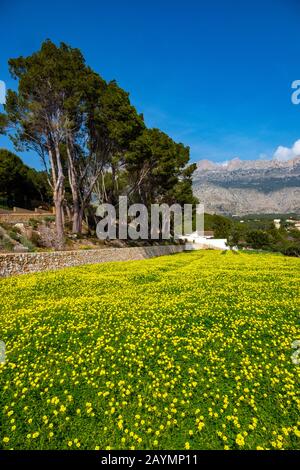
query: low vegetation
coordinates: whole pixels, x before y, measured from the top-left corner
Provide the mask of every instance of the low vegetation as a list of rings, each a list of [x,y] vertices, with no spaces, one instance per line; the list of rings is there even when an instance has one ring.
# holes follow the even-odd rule
[[[229,247],[237,247],[241,249],[251,249],[282,253],[287,256],[293,256],[300,257],[300,231],[295,228],[292,222],[287,222],[285,217],[281,217],[280,227],[276,228],[273,221],[273,217],[265,216],[248,217],[241,221],[215,214],[205,214],[205,230],[213,230],[215,238],[227,238]]]
[[[291,343],[300,336],[297,293],[299,284],[299,260],[275,254],[239,254],[202,251],[136,262],[112,263],[9,278],[1,281],[0,312],[0,339],[6,342],[7,362],[0,366],[1,448],[10,449],[293,449],[299,447],[300,428],[299,411],[299,369],[291,360]]]

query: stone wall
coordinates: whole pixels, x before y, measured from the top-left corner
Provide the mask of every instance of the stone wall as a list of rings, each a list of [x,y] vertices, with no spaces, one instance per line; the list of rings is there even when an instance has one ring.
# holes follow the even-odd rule
[[[181,252],[185,250],[185,245],[167,245],[165,246],[137,247],[129,248],[112,248],[93,250],[82,250],[58,252],[23,253],[17,254],[0,254],[0,277],[5,277],[14,275],[42,271],[52,270],[62,268],[113,261],[119,261],[138,260],[177,253]]]
[[[21,208],[15,207],[14,206],[13,210],[0,209],[0,222],[11,223],[11,224],[20,223],[27,223],[30,219],[43,220],[45,217],[54,216],[55,213],[53,208],[52,212],[47,211],[37,208],[33,211]]]
[[[0,213],[0,223],[3,222],[12,224],[21,223],[28,223],[30,219],[34,219],[40,221],[41,221],[46,217],[53,217],[53,214],[49,213],[45,213],[31,212],[24,214],[26,213],[16,213],[11,211],[11,212],[4,213]]]

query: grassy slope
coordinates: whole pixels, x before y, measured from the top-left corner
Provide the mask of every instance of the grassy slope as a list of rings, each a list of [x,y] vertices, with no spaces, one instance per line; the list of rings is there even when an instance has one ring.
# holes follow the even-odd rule
[[[196,448],[295,448],[299,447],[299,367],[291,362],[291,342],[300,337],[297,308],[300,260],[274,255],[222,254],[218,252],[201,251],[137,262],[115,263],[69,269],[57,272],[16,277],[0,281],[0,338],[6,342],[8,362],[0,367],[1,446],[5,448],[130,448],[163,449]]]

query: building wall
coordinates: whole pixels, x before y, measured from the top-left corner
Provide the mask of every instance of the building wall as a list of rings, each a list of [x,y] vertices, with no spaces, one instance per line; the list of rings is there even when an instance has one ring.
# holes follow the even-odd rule
[[[227,243],[227,239],[217,239],[213,238],[197,237],[191,237],[191,239],[187,238],[188,245],[190,250],[205,249],[213,249],[228,250],[229,248],[226,243]]]

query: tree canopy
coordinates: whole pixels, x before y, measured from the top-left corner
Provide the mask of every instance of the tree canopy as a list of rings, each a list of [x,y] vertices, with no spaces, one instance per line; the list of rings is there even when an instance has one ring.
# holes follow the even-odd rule
[[[2,204],[9,207],[16,206],[23,207],[29,209],[36,207],[42,204],[46,204],[50,202],[50,197],[47,185],[46,176],[44,172],[39,172],[25,165],[19,157],[13,153],[5,149],[0,149],[0,196]]]
[[[133,201],[143,202],[148,205],[154,202],[195,203],[192,191],[192,175],[196,165],[189,165],[189,148],[172,140],[169,136],[158,129],[147,129],[142,116],[132,105],[128,94],[115,81],[107,82],[87,65],[81,51],[62,43],[58,46],[48,40],[42,44],[41,49],[30,56],[9,59],[9,68],[13,77],[18,80],[18,91],[8,90],[4,114],[0,115],[0,130],[9,134],[17,150],[34,150],[44,164],[56,211],[56,227],[59,248],[63,246],[65,213],[71,214],[74,233],[80,233],[82,221],[90,204],[93,194],[97,194],[99,201],[116,204],[119,195],[127,195]]]

